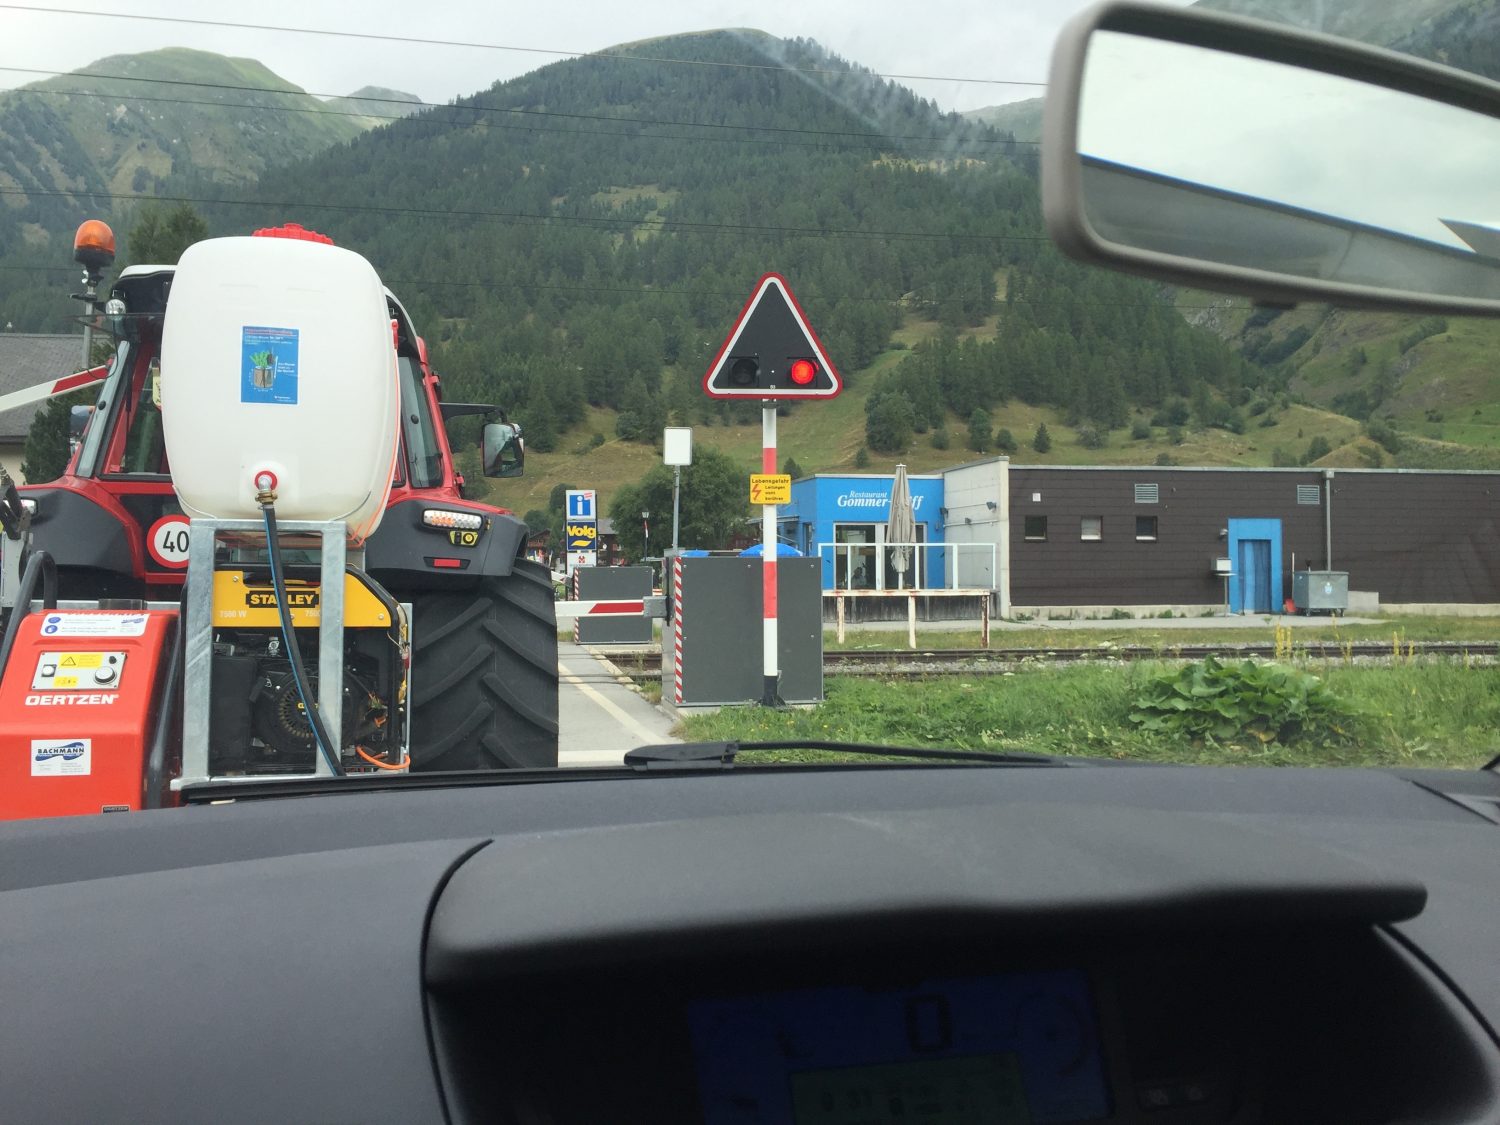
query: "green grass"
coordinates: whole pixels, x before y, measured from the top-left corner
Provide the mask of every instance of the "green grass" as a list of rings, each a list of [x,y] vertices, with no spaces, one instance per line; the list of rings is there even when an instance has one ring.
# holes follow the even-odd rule
[[[1354,710],[1353,741],[1335,746],[1262,744],[1251,737],[1226,744],[1206,744],[1143,733],[1127,720],[1131,705],[1147,678],[1164,667],[1156,663],[1023,669],[1007,676],[891,683],[867,679],[830,678],[825,703],[807,710],[773,711],[757,707],[731,708],[685,720],[686,738],[697,740],[831,740],[1047,753],[1149,762],[1222,765],[1381,766],[1476,768],[1500,752],[1500,668],[1418,658],[1411,663],[1384,667],[1349,667],[1311,663],[1302,665],[1325,679],[1331,691]],[[813,751],[793,751],[753,760],[824,760],[831,756]]]

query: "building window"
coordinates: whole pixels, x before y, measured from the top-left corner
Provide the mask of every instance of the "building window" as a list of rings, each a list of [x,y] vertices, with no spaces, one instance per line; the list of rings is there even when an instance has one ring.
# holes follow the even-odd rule
[[[1318,506],[1321,502],[1321,489],[1316,485],[1298,485],[1296,489],[1297,504],[1302,505]]]
[[[1102,517],[1098,516],[1090,517],[1086,516],[1081,518],[1081,533],[1080,538],[1085,541],[1097,541],[1102,539]]]
[[[1026,516],[1024,520],[1024,538],[1028,541],[1045,541],[1047,537],[1047,516]]]
[[[1159,484],[1144,484],[1136,483],[1134,487],[1134,503],[1139,504],[1154,504],[1159,503]]]
[[[1154,516],[1136,516],[1136,541],[1156,541],[1158,537],[1158,518]]]

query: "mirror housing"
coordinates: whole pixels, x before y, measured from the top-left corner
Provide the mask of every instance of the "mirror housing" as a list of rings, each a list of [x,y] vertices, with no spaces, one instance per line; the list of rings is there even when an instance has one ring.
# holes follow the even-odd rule
[[[1075,17],[1058,38],[1044,107],[1042,193],[1045,224],[1058,247],[1075,259],[1178,284],[1245,295],[1265,304],[1285,306],[1308,300],[1357,307],[1500,316],[1500,199],[1493,190],[1493,169],[1500,164],[1500,84],[1425,61],[1327,36],[1218,13],[1115,0]],[[1416,150],[1393,154],[1391,135]]]
[[[498,478],[520,477],[524,472],[524,442],[519,425],[506,422],[491,422],[482,427],[480,446],[481,462],[485,477]]]

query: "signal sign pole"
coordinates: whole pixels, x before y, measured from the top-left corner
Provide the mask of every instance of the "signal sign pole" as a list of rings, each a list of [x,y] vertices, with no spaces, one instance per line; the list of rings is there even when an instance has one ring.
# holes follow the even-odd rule
[[[778,704],[779,664],[777,606],[777,510],[779,503],[790,503],[790,479],[777,474],[777,400],[799,398],[832,398],[840,393],[843,383],[784,278],[771,272],[761,278],[702,380],[705,393],[711,398],[761,400],[763,425],[762,474],[751,479],[751,503],[762,506],[763,665],[763,705],[774,706]]]
[[[763,706],[774,707],[778,702],[779,662],[777,598],[778,593],[777,570],[776,504],[763,504],[762,509],[763,644]],[[771,401],[763,401],[763,441],[762,474],[777,473],[777,405]]]

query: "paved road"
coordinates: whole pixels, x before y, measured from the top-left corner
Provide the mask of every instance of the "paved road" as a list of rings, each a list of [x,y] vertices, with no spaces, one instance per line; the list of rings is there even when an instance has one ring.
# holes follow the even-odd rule
[[[680,741],[670,734],[674,722],[634,690],[618,682],[609,665],[581,646],[570,642],[559,642],[560,703],[559,765],[566,767],[620,764],[624,751],[642,744]]]

